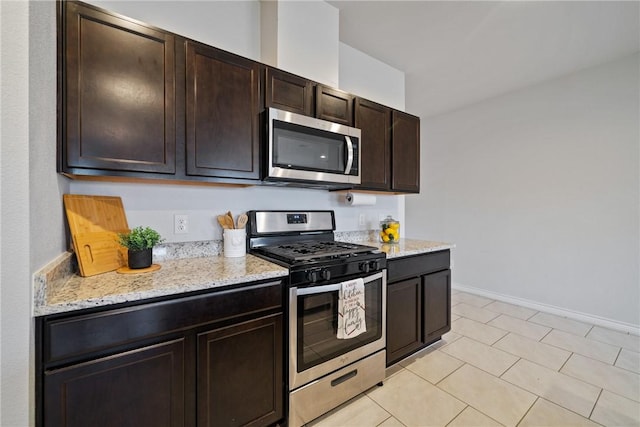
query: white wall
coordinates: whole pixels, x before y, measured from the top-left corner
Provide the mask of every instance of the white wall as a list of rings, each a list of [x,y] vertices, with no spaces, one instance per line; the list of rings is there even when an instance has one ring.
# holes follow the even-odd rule
[[[333,209],[336,213],[336,225],[337,231],[369,230],[377,227],[379,216],[388,214],[399,215],[399,196],[378,196],[376,206],[349,207],[344,202],[344,194],[319,190],[310,190],[295,188],[263,187],[230,188],[226,187],[211,187],[176,185],[154,185],[111,183],[97,183],[82,181],[72,181],[71,192],[77,194],[114,195],[122,198],[129,226],[145,225],[153,227],[169,242],[178,242],[212,240],[222,240],[221,229],[216,220],[216,216],[229,210],[235,215],[253,209],[263,210],[290,209],[296,210],[325,209]],[[189,234],[174,234],[173,223],[175,214],[187,214],[189,219]],[[365,224],[359,224],[359,214],[364,214]]]
[[[454,112],[422,120],[422,168],[421,195],[406,197],[407,225],[412,235],[454,242],[454,282],[480,290],[620,322],[621,326],[640,325],[639,128],[639,56],[635,56],[586,70],[467,107]]]
[[[310,1],[274,1],[268,0],[259,2],[263,8],[262,27],[262,42],[263,62],[278,68],[333,87],[338,87],[339,75],[339,12],[337,8],[323,1],[314,0]]]
[[[29,280],[30,276],[29,261],[30,236],[29,229],[29,182],[28,155],[29,133],[28,96],[29,92],[27,76],[28,68],[28,37],[29,21],[28,4],[21,2],[1,2],[0,7],[0,26],[2,59],[1,68],[1,94],[2,98],[1,123],[1,173],[0,194],[1,206],[0,219],[1,246],[0,333],[0,365],[1,380],[0,390],[0,425],[26,425],[29,421],[29,342],[30,332],[29,309]],[[12,52],[11,57],[4,52]]]
[[[339,88],[343,90],[401,111],[405,111],[405,77],[403,72],[388,65],[344,43],[339,43]]]
[[[1,78],[1,124],[0,157],[2,177],[0,183],[0,274],[1,278],[0,297],[0,426],[26,426],[34,423],[33,348],[34,344],[33,323],[31,316],[31,273],[62,252],[65,246],[62,217],[62,194],[69,190],[66,181],[55,173],[56,90],[55,81],[55,2],[0,2]]]
[[[175,33],[237,54],[255,60],[260,61],[260,6],[258,1],[247,1],[241,0],[225,1],[128,1],[88,0],[87,2],[103,8],[144,22]]]

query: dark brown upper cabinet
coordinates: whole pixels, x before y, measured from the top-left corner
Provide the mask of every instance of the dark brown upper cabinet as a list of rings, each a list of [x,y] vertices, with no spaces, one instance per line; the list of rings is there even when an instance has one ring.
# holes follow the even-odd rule
[[[360,98],[355,98],[355,127],[361,129],[361,184],[358,188],[370,190],[389,190],[391,186],[391,150],[390,137],[391,109],[382,105]]]
[[[314,82],[295,75],[276,69],[268,67],[266,70],[265,81],[265,105],[267,108],[271,107],[304,115],[309,116],[313,116],[312,105]]]
[[[350,126],[353,126],[353,113],[354,95],[326,86],[319,84],[316,87],[316,98],[315,96],[316,107],[315,116],[321,119]]]
[[[187,41],[186,52],[186,165],[187,175],[197,175],[211,177],[260,179],[259,163],[260,114],[262,102],[260,95],[262,64],[195,42]]]
[[[175,106],[175,43],[173,35],[131,20],[125,19],[82,4],[64,2],[63,31],[60,35],[61,49],[64,54],[64,72],[59,71],[63,116],[58,167],[61,172],[84,174],[86,169],[127,171],[175,174],[176,115]]]
[[[419,118],[292,74],[174,34],[82,2],[60,0],[58,4],[58,135],[57,170],[71,177],[88,176],[108,176],[126,179],[163,179],[187,182],[259,183],[264,154],[263,139],[266,135],[265,108],[271,107],[362,129],[361,158],[362,183],[354,189],[399,193],[418,193],[420,179]]]
[[[400,111],[392,110],[392,119],[391,135],[392,147],[392,181],[391,190],[401,192],[418,193],[420,184],[420,118]]]

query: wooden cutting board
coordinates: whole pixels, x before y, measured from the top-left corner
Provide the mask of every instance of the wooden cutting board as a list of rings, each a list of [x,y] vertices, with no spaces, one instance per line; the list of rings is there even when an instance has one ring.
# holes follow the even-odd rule
[[[121,197],[80,195],[64,194],[63,199],[73,244],[78,260],[79,267],[81,276],[90,276],[115,270],[127,264],[127,250],[118,244],[117,233],[129,231]]]

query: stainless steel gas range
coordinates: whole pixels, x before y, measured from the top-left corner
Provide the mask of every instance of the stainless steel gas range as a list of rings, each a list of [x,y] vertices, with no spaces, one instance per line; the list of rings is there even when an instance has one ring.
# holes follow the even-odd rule
[[[288,301],[288,352],[289,356],[288,377],[289,406],[288,425],[294,427],[303,425],[360,393],[377,384],[381,385],[385,374],[386,353],[385,348],[386,302],[386,255],[374,247],[334,241],[335,216],[333,211],[250,211],[247,229],[247,243],[249,252],[289,268]]]

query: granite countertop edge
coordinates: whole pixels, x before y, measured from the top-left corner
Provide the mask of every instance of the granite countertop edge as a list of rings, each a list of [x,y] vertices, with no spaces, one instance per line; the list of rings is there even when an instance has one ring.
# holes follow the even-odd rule
[[[251,255],[237,258],[226,258],[220,255],[159,261],[160,271],[143,274],[122,274],[111,272],[89,277],[82,277],[74,273],[72,263],[74,257],[72,253],[63,253],[33,275],[34,296],[33,305],[33,315],[37,317],[129,302],[134,302],[158,297],[185,294],[190,292],[222,288],[239,284],[286,277],[289,273],[286,268]],[[404,238],[395,244],[382,243],[368,239],[358,239],[357,243],[374,247],[382,251],[390,259],[422,254],[455,248],[455,244]],[[342,241],[350,241],[347,235]]]
[[[442,242],[403,238],[396,244],[383,243],[373,240],[358,241],[358,243],[369,246],[375,247],[385,253],[388,260],[391,259],[423,254],[445,250],[455,249],[455,244]]]
[[[33,315],[36,317],[129,302],[133,302],[160,297],[186,294],[191,292],[218,289],[244,283],[248,284],[258,281],[283,278],[289,274],[286,268],[251,255],[236,258],[227,258],[220,256],[171,260],[156,263],[162,267],[158,271],[139,274],[120,274],[114,271],[94,276],[84,277],[74,274],[63,277],[52,277],[55,269],[48,266],[34,275],[34,298]],[[64,261],[66,257],[62,256],[53,261]]]

